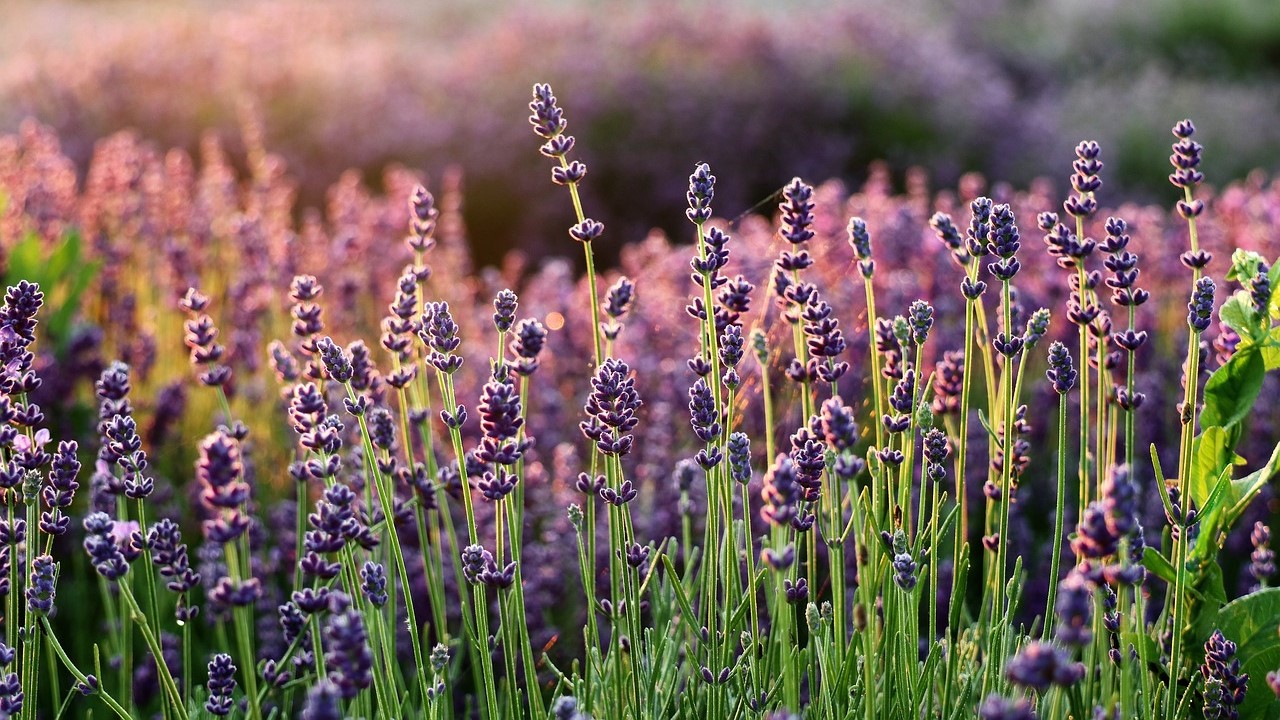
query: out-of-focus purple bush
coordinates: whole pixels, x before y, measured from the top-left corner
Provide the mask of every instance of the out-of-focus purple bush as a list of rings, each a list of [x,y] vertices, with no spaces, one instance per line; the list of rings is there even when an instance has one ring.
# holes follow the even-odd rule
[[[724,208],[745,210],[777,189],[788,177],[857,177],[873,159],[886,158],[898,167],[924,162],[943,179],[976,167],[1008,178],[1026,178],[1030,159],[1042,156],[1051,125],[1035,99],[1028,99],[1009,72],[949,28],[914,13],[872,6],[801,6],[789,12],[728,5],[533,4],[484,15],[458,3],[433,3],[431,12],[390,2],[363,4],[285,1],[195,11],[162,8],[149,19],[99,8],[15,12],[7,25],[45,27],[60,10],[71,17],[54,34],[24,33],[0,58],[0,129],[31,115],[56,129],[74,166],[84,169],[98,139],[128,127],[163,147],[196,148],[207,129],[248,148],[263,141],[288,162],[309,205],[320,201],[329,181],[350,167],[374,177],[390,159],[437,173],[451,163],[466,168],[469,219],[482,260],[493,261],[508,246],[550,251],[566,224],[561,204],[547,202],[546,169],[525,151],[520,107],[512,105],[535,78],[549,79],[575,96],[575,126],[593,172],[589,198],[616,238],[639,239],[655,224],[675,229],[684,198],[676,178],[696,161],[707,161],[727,179],[719,191]]]
[[[58,422],[75,398],[75,376],[84,388],[103,358],[123,358],[135,368],[139,415],[153,436],[179,439],[154,451],[155,466],[180,478],[192,459],[192,438],[200,437],[214,408],[207,392],[184,397],[172,388],[191,373],[179,359],[183,332],[178,301],[188,286],[199,286],[218,300],[213,311],[235,373],[231,392],[238,415],[278,442],[262,442],[256,450],[260,467],[282,467],[288,445],[266,347],[270,340],[288,336],[289,282],[298,273],[314,274],[325,287],[326,329],[341,341],[373,337],[410,254],[401,241],[409,227],[405,201],[419,176],[397,167],[382,174],[383,192],[375,192],[349,172],[327,190],[325,210],[297,211],[295,185],[278,157],[258,146],[249,153],[247,177],[234,170],[241,163],[208,136],[196,160],[179,149],[164,154],[128,133],[98,142],[85,182],[79,182],[53,131],[30,123],[17,135],[0,137],[0,191],[8,205],[0,219],[0,244],[7,250],[31,232],[52,248],[69,227],[84,233],[87,258],[102,265],[83,317],[103,330],[91,346],[65,358],[57,396],[45,400]],[[530,432],[539,439],[531,461],[551,492],[531,517],[539,534],[566,531],[560,509],[572,500],[578,467],[573,419],[584,398],[582,378],[592,341],[586,288],[570,261],[553,258],[535,262],[519,251],[475,273],[462,215],[461,178],[452,172],[434,183],[441,215],[429,297],[448,300],[461,329],[467,362],[457,376],[460,397],[473,401],[483,381],[493,296],[505,286],[518,291],[522,316],[538,318],[552,331],[531,399]],[[876,249],[876,300],[883,315],[905,314],[911,300],[925,298],[941,317],[930,352],[962,348],[960,274],[928,225],[931,214],[942,210],[967,223],[968,201],[982,193],[1011,204],[1018,218],[1031,218],[1060,204],[1049,182],[1037,181],[1023,191],[967,174],[955,188],[934,191],[922,171],[910,172],[905,193],[895,192],[885,165],[877,165],[860,189],[832,180],[817,189],[813,272],[848,332],[854,369],[841,382],[841,396],[861,399],[867,338],[860,286],[847,280],[856,269],[844,226],[851,215],[865,218]],[[602,288],[622,273],[637,280],[637,295],[616,348],[635,368],[647,439],[633,455],[653,536],[677,531],[678,515],[659,498],[671,491],[674,468],[696,450],[687,426],[688,349],[696,344],[695,326],[679,314],[687,301],[690,242],[656,233],[620,249],[618,268],[602,277]],[[1137,318],[1154,339],[1139,352],[1136,388],[1148,394],[1140,418],[1173,417],[1175,397],[1161,390],[1179,384],[1186,294],[1160,291],[1186,283],[1174,248],[1184,246],[1184,224],[1166,206],[1129,204],[1100,210],[1088,232],[1100,236],[1108,213],[1126,217],[1154,299]],[[1280,255],[1280,182],[1256,175],[1202,195],[1209,205],[1199,224],[1202,246],[1225,258],[1237,247]],[[731,271],[767,292],[770,265],[780,242],[770,219],[752,215],[733,222],[715,220],[735,237]],[[1015,298],[1021,317],[1038,307],[1063,307],[1067,280],[1029,230]],[[1271,449],[1258,443],[1280,425],[1280,409],[1262,403],[1240,450],[1253,464]],[[1014,531],[1046,536],[1047,493],[1030,493],[1015,514]],[[1052,418],[1029,414],[1032,464],[1048,468]],[[1138,424],[1138,443],[1174,447],[1175,427],[1155,421]],[[754,311],[743,323],[786,335],[786,324]],[[759,390],[759,374],[746,367],[743,398]],[[1037,385],[1029,406],[1050,404],[1050,388]],[[759,435],[762,418],[746,414],[746,430]],[[1027,475],[1028,484],[1048,482],[1048,470]],[[975,493],[985,472],[981,462],[973,464]],[[1069,323],[1055,321],[1054,337],[1069,331]],[[1265,391],[1280,391],[1271,375]],[[567,236],[557,250],[574,250]],[[1135,469],[1149,483],[1149,468]]]

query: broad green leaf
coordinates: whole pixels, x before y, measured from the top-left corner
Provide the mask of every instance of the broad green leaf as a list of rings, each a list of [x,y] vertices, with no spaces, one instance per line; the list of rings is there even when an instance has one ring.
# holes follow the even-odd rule
[[[1159,551],[1152,547],[1148,546],[1144,549],[1142,560],[1143,566],[1149,571],[1171,584],[1176,583],[1176,571],[1174,567]]]
[[[1253,498],[1280,470],[1280,444],[1277,444],[1267,462],[1263,467],[1244,477],[1232,481],[1233,504],[1227,508],[1226,525],[1231,526]]]
[[[1261,389],[1267,366],[1254,345],[1237,350],[1230,360],[1211,374],[1204,388],[1204,407],[1201,417],[1202,426],[1230,426],[1241,422],[1251,411]]]
[[[1276,634],[1280,626],[1280,588],[1269,588],[1235,600],[1222,607],[1218,614],[1217,628],[1230,640],[1236,643],[1243,670],[1249,673],[1251,678],[1240,717],[1280,718],[1280,704],[1265,682],[1266,673],[1280,667],[1280,635]],[[1257,682],[1252,679],[1257,678],[1264,682]]]
[[[1191,589],[1201,601],[1193,604],[1193,614],[1191,620],[1191,629],[1192,637],[1206,638],[1218,624],[1219,611],[1227,602],[1221,566],[1213,561],[1204,566],[1203,572],[1195,581]],[[1191,647],[1192,655],[1198,663],[1203,654],[1203,639],[1198,647]]]
[[[1189,487],[1190,494],[1196,505],[1202,507],[1207,500],[1224,469],[1229,468],[1234,458],[1227,431],[1221,426],[1206,427],[1195,440],[1193,461]]]
[[[1219,316],[1222,323],[1230,327],[1243,337],[1252,337],[1250,330],[1256,323],[1252,306],[1248,294],[1243,291],[1238,291],[1226,300],[1220,309]]]

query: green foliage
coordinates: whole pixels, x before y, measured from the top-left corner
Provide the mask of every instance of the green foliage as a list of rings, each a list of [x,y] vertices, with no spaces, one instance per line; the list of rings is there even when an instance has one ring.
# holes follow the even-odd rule
[[[1274,720],[1280,719],[1280,705],[1265,681],[1266,674],[1280,666],[1280,588],[1268,588],[1245,596],[1224,605],[1217,613],[1217,627],[1236,644],[1243,671],[1249,674],[1250,680],[1244,704],[1239,709],[1241,717]]]
[[[46,307],[50,309],[42,315],[42,333],[53,345],[55,351],[61,353],[70,339],[85,291],[90,287],[101,265],[99,261],[88,261],[84,258],[82,238],[77,231],[71,230],[50,250],[35,234],[29,234],[10,249],[2,282],[7,288],[21,280],[38,283],[45,295]]]

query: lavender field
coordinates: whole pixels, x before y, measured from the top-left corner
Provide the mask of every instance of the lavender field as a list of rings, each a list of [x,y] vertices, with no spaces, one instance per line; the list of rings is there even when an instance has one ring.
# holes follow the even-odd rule
[[[942,13],[924,0],[894,9],[865,3],[834,10],[673,6],[668,13],[617,6],[617,23],[578,2],[491,13],[448,1],[427,17],[402,4],[84,5],[0,9],[0,272],[0,716],[157,718],[964,719],[1280,718],[1280,588],[1271,541],[1280,477],[1280,185],[1275,74],[1265,8],[1232,0],[1198,41],[1164,47],[1196,14],[1179,0],[1159,0],[1159,21],[1111,11],[1101,40],[1095,6],[980,4]],[[1149,61],[1144,77],[1078,73],[1079,63],[1130,65]],[[1026,33],[1052,26],[1065,36],[1037,46]],[[1030,86],[1013,65],[1044,70]]]

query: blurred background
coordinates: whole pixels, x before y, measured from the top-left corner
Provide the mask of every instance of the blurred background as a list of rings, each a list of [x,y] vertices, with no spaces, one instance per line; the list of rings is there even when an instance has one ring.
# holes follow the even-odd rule
[[[1164,169],[1170,123],[1186,114],[1194,117],[1207,150],[1204,171],[1214,185],[1280,166],[1280,4],[1272,0],[914,0],[648,3],[538,0],[509,7],[459,0],[195,2],[57,0],[38,3],[0,2],[0,134],[14,132],[27,117],[53,128],[82,181],[97,142],[124,129],[158,149],[184,148],[199,158],[202,137],[213,131],[242,170],[256,146],[281,157],[302,207],[324,205],[328,188],[349,168],[377,194],[387,165],[404,165],[437,179],[451,165],[462,169],[465,220],[478,263],[494,265],[508,248],[576,254],[563,235],[572,218],[524,119],[531,83],[546,80],[557,90],[592,176],[585,186],[588,213],[607,223],[606,262],[621,243],[641,239],[654,227],[682,234],[685,181],[695,162],[707,161],[720,179],[716,210],[730,217],[765,200],[789,178],[864,180],[872,163],[883,159],[898,188],[912,166],[922,166],[932,187],[950,185],[969,170],[1020,185],[1046,175],[1062,190],[1076,140],[1093,137],[1104,145],[1108,202],[1169,197]]]

